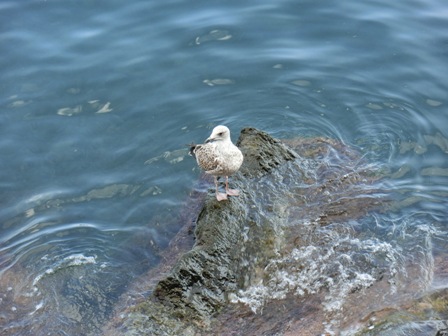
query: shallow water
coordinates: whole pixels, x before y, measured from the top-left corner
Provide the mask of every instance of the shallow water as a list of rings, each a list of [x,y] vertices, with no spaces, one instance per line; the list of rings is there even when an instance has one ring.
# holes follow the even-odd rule
[[[50,325],[47,330],[71,334],[74,322],[82,321],[82,333],[94,333],[112,311],[115,300],[133,280],[158,262],[158,254],[179,229],[178,212],[194,185],[199,173],[193,160],[186,156],[185,144],[204,140],[216,124],[228,124],[235,141],[242,126],[254,126],[281,138],[328,136],[360,150],[370,163],[392,173],[383,186],[402,201],[390,214],[375,213],[354,225],[371,240],[364,253],[390,245],[398,267],[403,256],[420,264],[421,292],[435,286],[445,288],[448,282],[434,270],[434,259],[446,252],[448,171],[447,101],[448,7],[443,1],[412,1],[393,3],[385,1],[285,1],[249,3],[212,1],[191,3],[182,1],[148,2],[31,0],[18,2],[4,1],[0,4],[0,158],[0,292],[4,306],[2,331],[12,334],[25,334],[51,316],[58,299],[45,297],[49,287],[59,288],[73,307],[58,310],[65,327]],[[82,315],[89,301],[76,296],[88,286],[97,299],[88,315]],[[87,282],[69,286],[75,277]],[[72,294],[80,300],[70,300]]]

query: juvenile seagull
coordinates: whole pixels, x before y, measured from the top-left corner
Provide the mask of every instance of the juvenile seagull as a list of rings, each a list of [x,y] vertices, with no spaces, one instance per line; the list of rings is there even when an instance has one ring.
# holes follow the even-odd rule
[[[238,171],[243,161],[243,155],[239,149],[232,142],[230,136],[230,130],[225,126],[219,125],[214,128],[209,138],[205,140],[205,144],[191,145],[190,150],[190,154],[196,158],[198,164],[206,173],[214,176],[216,192],[216,197],[218,201],[226,200],[228,196],[239,196],[239,191],[234,189],[230,189],[228,185],[228,177]],[[225,176],[226,179],[225,186],[226,193],[220,193],[218,189],[218,176]]]

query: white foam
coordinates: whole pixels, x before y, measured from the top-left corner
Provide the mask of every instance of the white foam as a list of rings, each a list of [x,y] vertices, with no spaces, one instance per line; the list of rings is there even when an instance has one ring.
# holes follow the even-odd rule
[[[68,267],[84,265],[89,264],[96,264],[96,256],[85,256],[82,254],[75,254],[68,256],[57,262],[51,267],[46,270],[35,277],[32,284],[34,293],[38,291],[37,287],[36,287],[40,280],[46,276],[54,273],[58,270]]]
[[[77,266],[87,264],[95,264],[96,262],[96,256],[91,256],[87,257],[81,254],[77,254],[69,256],[65,258],[64,257],[64,261],[68,261],[68,265],[66,266]]]
[[[306,246],[294,249],[286,256],[272,260],[266,267],[263,273],[263,279],[230,297],[232,303],[240,302],[247,305],[256,313],[261,312],[265,304],[270,300],[283,299],[289,294],[300,296],[317,293],[325,289],[327,293],[323,305],[324,310],[330,312],[341,310],[348,294],[354,290],[361,290],[370,286],[376,281],[375,274],[375,259],[386,259],[389,270],[389,274],[394,275],[398,268],[396,252],[390,244],[373,239],[364,240],[355,239],[332,232],[326,232],[326,236],[321,240],[326,242],[321,246]],[[355,262],[355,256],[366,258],[364,262],[359,263]]]
[[[31,315],[32,315],[42,308],[44,305],[43,301],[39,302],[35,307],[35,310],[32,312],[28,314]]]

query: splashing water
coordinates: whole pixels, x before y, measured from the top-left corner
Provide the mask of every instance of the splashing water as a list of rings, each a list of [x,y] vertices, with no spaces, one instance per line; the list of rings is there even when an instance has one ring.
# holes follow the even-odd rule
[[[257,284],[240,291],[232,297],[232,302],[241,302],[247,304],[255,312],[261,312],[263,307],[271,299],[283,299],[290,293],[300,296],[317,293],[325,289],[328,293],[325,298],[324,306],[326,311],[337,311],[343,306],[345,297],[351,292],[371,286],[381,275],[376,264],[378,260],[388,261],[388,265],[386,270],[392,279],[400,267],[399,262],[400,256],[390,244],[373,239],[361,241],[361,239],[343,236],[335,232],[327,231],[321,238],[327,242],[321,246],[306,246],[294,249],[287,255],[281,258],[270,261],[264,271],[265,277]]]

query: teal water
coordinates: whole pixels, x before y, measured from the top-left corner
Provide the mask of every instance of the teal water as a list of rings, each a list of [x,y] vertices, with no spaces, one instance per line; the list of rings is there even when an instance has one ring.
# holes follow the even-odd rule
[[[448,154],[448,115],[446,95],[448,91],[448,5],[442,0],[392,2],[388,1],[262,1],[255,3],[236,1],[81,1],[3,1],[0,5],[0,289],[9,305],[2,317],[3,332],[26,334],[33,322],[29,314],[35,309],[44,316],[51,301],[38,295],[13,304],[7,293],[40,293],[39,282],[59,270],[84,267],[108,280],[106,311],[111,311],[115,300],[133,280],[158,262],[158,251],[165,248],[180,226],[175,219],[199,175],[194,161],[186,156],[185,144],[204,140],[216,124],[225,124],[230,128],[235,141],[242,126],[254,126],[280,138],[303,136],[328,136],[360,149],[371,162],[395,171],[402,169],[407,171],[387,186],[414,199],[393,220],[389,218],[381,225],[412,225],[427,225],[431,243],[422,246],[429,255],[439,253],[447,234]],[[439,286],[447,286],[446,279],[437,279]],[[399,237],[387,237],[400,246]]]

